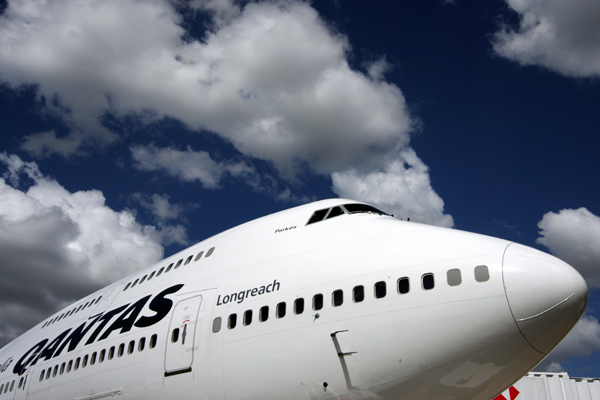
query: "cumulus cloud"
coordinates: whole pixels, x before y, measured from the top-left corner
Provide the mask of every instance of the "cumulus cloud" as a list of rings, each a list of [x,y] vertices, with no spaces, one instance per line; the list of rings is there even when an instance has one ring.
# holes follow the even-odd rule
[[[214,161],[208,153],[204,151],[194,151],[189,147],[184,151],[171,148],[160,148],[153,145],[144,146],[138,145],[130,148],[135,163],[135,167],[140,170],[151,171],[163,171],[174,177],[178,178],[185,181],[199,181],[206,189],[214,189],[219,187],[222,179],[227,175],[235,177],[246,177],[255,175],[254,168],[246,163],[242,162],[231,163]]]
[[[352,177],[368,183],[382,194],[393,184],[382,179],[411,181],[411,176],[403,178],[398,174],[418,171],[425,180],[427,167],[405,169],[397,167],[374,180],[379,171],[405,163],[402,159],[393,160],[400,151],[409,151],[410,134],[417,122],[409,113],[401,89],[383,79],[389,67],[383,56],[367,66],[367,73],[353,70],[347,61],[351,48],[347,38],[328,25],[307,2],[290,0],[239,3],[225,0],[199,0],[191,2],[171,2],[164,0],[97,0],[37,2],[30,1],[11,1],[0,19],[0,79],[15,87],[25,84],[35,84],[48,109],[63,118],[70,131],[65,135],[53,131],[30,134],[23,142],[23,148],[37,156],[59,153],[66,156],[119,141],[119,136],[102,125],[102,117],[108,113],[114,118],[136,117],[142,124],[168,117],[181,121],[193,131],[210,132],[229,142],[246,157],[264,160],[275,168],[280,178],[298,185],[298,177],[307,172],[338,177],[337,187]],[[230,165],[215,161],[208,153],[149,146],[133,146],[132,150],[137,168],[152,171],[163,170],[183,180],[200,183],[206,188],[217,188],[224,177],[236,174],[250,176],[248,164]],[[420,215],[433,214],[422,220],[451,225],[451,218],[439,217],[441,200],[426,190],[396,191],[395,195],[412,194],[406,202],[414,202],[414,195],[424,192],[427,196],[419,207]],[[191,12],[208,12],[212,19],[202,39],[192,37],[184,29],[180,12]],[[275,191],[284,196],[286,189]]]
[[[401,152],[398,158],[392,160],[384,169],[367,173],[354,169],[332,174],[333,190],[339,196],[363,201],[374,204],[398,217],[407,218],[419,222],[448,227],[453,227],[453,217],[444,214],[444,202],[433,189],[430,182],[427,166],[420,160],[412,149],[408,149]]]
[[[303,162],[318,172],[332,172],[348,165],[370,160],[408,143],[408,133],[412,125],[401,91],[395,86],[351,69],[346,61],[349,45],[346,38],[332,31],[307,3],[290,1],[253,3],[246,5],[238,17],[208,33],[203,40],[182,40],[185,33],[180,25],[181,17],[167,1],[91,0],[77,2],[58,0],[53,2],[11,2],[0,22],[0,77],[13,85],[35,83],[46,98],[57,98],[63,108],[55,109],[74,125],[73,133],[59,138],[53,131],[30,136],[24,146],[37,153],[55,150],[65,153],[89,140],[110,142],[116,139],[97,122],[107,111],[118,116],[141,114],[145,110],[153,110],[155,118],[167,116],[179,119],[192,128],[213,131],[232,143],[243,153],[272,162],[283,175],[291,177]],[[221,2],[201,2],[213,10]]]
[[[69,303],[137,270],[156,262],[163,257],[163,246],[151,235],[153,228],[139,224],[131,213],[126,211],[117,212],[106,206],[103,194],[96,190],[69,192],[56,181],[42,174],[36,164],[24,162],[17,156],[0,153],[0,163],[8,168],[4,178],[0,178],[0,264],[2,268],[0,279],[0,345],[4,344],[34,323]],[[28,180],[28,189],[18,188]]]
[[[187,230],[183,224],[179,223],[173,223],[173,221],[185,221],[183,213],[187,211],[198,207],[194,205],[186,205],[172,204],[169,200],[169,196],[165,194],[155,194],[149,195],[141,193],[133,193],[130,197],[153,215],[157,226],[149,232],[153,236],[164,245],[168,245],[176,243],[182,245],[189,245],[189,240]]]
[[[536,241],[545,246],[555,255],[571,265],[579,271],[586,280],[589,287],[594,288],[600,287],[600,218],[585,208],[565,209],[556,213],[550,212],[544,215],[542,219],[538,224],[540,236]]]
[[[518,29],[505,26],[494,35],[493,44],[494,51],[501,56],[514,60],[523,65],[536,65],[548,68],[568,76],[579,77],[592,77],[600,75],[600,11],[600,5],[599,1],[575,0],[507,0],[508,6],[520,15],[520,23]]]

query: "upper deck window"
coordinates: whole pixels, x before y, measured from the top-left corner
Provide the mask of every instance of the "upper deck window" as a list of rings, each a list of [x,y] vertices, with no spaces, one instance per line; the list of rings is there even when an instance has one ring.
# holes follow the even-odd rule
[[[307,223],[307,225],[344,214],[353,214],[362,213],[384,215],[389,215],[374,207],[366,204],[354,203],[339,206],[335,206],[328,209],[323,209],[315,211]]]
[[[372,213],[382,215],[389,215],[385,213],[372,206],[366,204],[362,204],[356,203],[358,204],[346,204],[342,206],[347,210],[349,214],[362,213]]]

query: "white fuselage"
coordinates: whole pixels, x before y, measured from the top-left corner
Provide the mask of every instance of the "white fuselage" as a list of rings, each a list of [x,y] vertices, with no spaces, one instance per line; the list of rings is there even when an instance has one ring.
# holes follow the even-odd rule
[[[55,314],[0,350],[0,399],[95,399],[104,397],[134,399],[328,399],[332,398],[433,399],[491,399],[530,370],[568,333],[585,308],[588,292],[581,276],[570,267],[552,256],[510,242],[485,236],[402,221],[374,213],[345,214],[306,225],[314,211],[354,202],[337,199],[309,204],[258,219],[215,236],[93,294]]]

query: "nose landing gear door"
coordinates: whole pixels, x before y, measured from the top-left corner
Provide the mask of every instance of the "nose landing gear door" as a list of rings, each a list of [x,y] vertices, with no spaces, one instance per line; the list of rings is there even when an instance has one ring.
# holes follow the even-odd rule
[[[165,363],[165,377],[182,373],[191,372],[194,355],[198,349],[198,345],[196,337],[196,330],[199,323],[198,317],[202,296],[198,295],[181,301],[176,304],[171,320],[166,344]]]

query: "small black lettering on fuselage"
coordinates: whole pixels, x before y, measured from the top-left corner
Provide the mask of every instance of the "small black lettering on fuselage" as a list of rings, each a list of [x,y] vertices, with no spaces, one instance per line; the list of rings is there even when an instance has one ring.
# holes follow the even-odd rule
[[[271,284],[267,285],[244,290],[224,296],[218,295],[217,303],[216,305],[218,306],[232,302],[242,303],[245,299],[249,297],[253,297],[280,290],[280,283],[275,280]]]
[[[179,284],[165,289],[153,298],[148,307],[155,315],[138,317],[151,296],[145,296],[134,303],[125,304],[108,311],[93,316],[74,329],[69,328],[59,334],[52,340],[45,338],[29,349],[19,360],[12,369],[14,374],[22,375],[26,372],[28,367],[35,365],[40,358],[47,360],[59,356],[66,347],[68,353],[76,349],[86,334],[96,328],[85,343],[85,345],[106,339],[114,331],[118,331],[119,334],[129,332],[133,327],[144,328],[156,324],[164,318],[171,310],[174,301],[164,297],[180,290],[185,285]],[[12,360],[11,358],[1,367],[6,369]],[[119,314],[119,316],[109,325],[110,320]],[[104,329],[104,334],[100,334]]]
[[[291,227],[280,228],[276,229],[274,233],[279,233],[288,231],[296,229],[296,226],[289,226]]]

